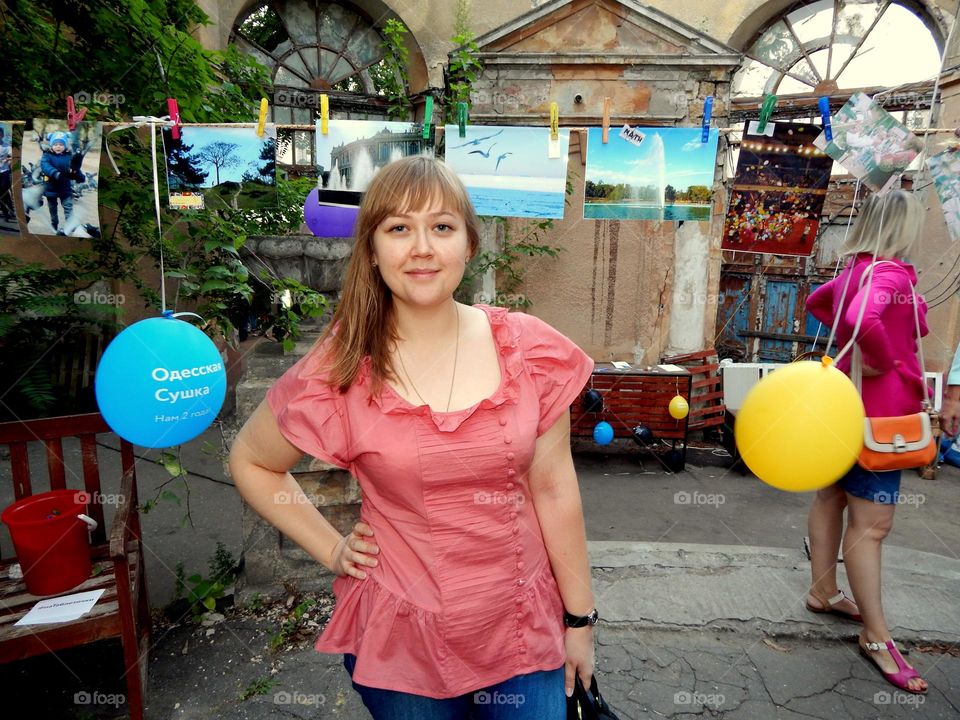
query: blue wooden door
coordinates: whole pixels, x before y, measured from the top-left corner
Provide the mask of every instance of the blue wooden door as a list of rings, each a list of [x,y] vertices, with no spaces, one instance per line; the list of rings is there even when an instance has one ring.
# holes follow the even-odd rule
[[[782,281],[768,279],[766,287],[762,329],[767,333],[792,335],[796,333],[794,322],[796,307],[798,283],[794,280]],[[758,356],[761,361],[786,362],[792,361],[795,354],[794,341],[772,339],[768,337],[760,337]]]

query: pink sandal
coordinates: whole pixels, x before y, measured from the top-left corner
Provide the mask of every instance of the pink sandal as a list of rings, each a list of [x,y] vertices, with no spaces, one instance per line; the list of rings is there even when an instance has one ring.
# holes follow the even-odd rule
[[[915,694],[925,694],[928,689],[918,690],[911,689],[907,682],[915,678],[922,679],[916,668],[908,667],[892,639],[888,639],[884,643],[868,642],[858,643],[861,654],[873,663],[887,681],[899,689]],[[879,663],[868,651],[877,652],[886,649],[899,667],[898,672],[892,673],[885,672]]]

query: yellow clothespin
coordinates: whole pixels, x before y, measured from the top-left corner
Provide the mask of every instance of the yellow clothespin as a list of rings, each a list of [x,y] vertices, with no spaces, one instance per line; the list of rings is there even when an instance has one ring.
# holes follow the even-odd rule
[[[328,135],[329,108],[329,99],[327,94],[320,94],[320,105],[321,119],[320,126],[322,135]]]
[[[560,157],[559,128],[559,111],[557,102],[550,102],[550,133],[548,147],[548,158],[553,159]]]
[[[257,129],[257,133],[258,137],[263,137],[268,107],[268,101],[265,97],[261,99]]]
[[[602,135],[602,144],[608,144],[610,117],[610,97],[604,97],[603,106]]]

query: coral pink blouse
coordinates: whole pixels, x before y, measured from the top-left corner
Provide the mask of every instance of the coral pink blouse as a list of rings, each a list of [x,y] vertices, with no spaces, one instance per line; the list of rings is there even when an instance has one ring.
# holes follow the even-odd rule
[[[340,576],[333,582],[337,601],[333,617],[315,645],[319,652],[356,654],[355,683],[438,698],[454,697],[526,673],[557,668],[564,663],[562,605],[530,494],[528,475],[537,439],[561,417],[588,380],[594,364],[574,343],[536,317],[478,305],[487,314],[500,361],[501,383],[493,395],[464,410],[434,413],[427,405],[412,406],[385,383],[380,397],[369,395],[369,358],[348,392],[341,394],[322,380],[313,353],[299,361],[268,391],[267,398],[284,436],[301,451],[351,471],[362,488],[361,519],[373,528],[380,551],[378,567],[366,569],[366,580]]]

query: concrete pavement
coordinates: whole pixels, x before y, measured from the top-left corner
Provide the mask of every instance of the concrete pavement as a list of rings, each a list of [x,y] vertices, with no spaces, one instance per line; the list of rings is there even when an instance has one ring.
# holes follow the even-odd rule
[[[894,691],[856,651],[854,624],[803,610],[809,567],[802,546],[808,497],[777,492],[751,477],[729,472],[721,459],[708,452],[691,452],[686,472],[670,475],[649,458],[577,456],[597,597],[603,620],[597,629],[600,687],[621,718],[671,717],[778,718],[900,718],[921,711],[925,718],[960,718],[960,528],[954,518],[960,496],[960,471],[946,467],[934,482],[908,477],[904,489],[911,501],[901,506],[885,552],[885,604],[894,635],[911,649],[909,660],[920,668],[933,688],[924,699]],[[272,654],[268,645],[281,629],[285,608],[279,612],[232,612],[210,628],[181,624],[157,632],[150,666],[149,719],[368,718],[336,657],[317,655],[310,646],[316,627]],[[182,560],[188,572],[203,571],[218,539],[239,557],[239,498],[221,471],[220,459],[199,441],[185,446],[183,464],[191,473],[177,491],[182,503],[162,501],[144,519],[152,602],[172,598],[173,568]],[[124,685],[104,679],[118,676],[119,648],[107,643],[99,648],[0,666],[0,686],[19,690],[4,694],[4,718],[124,718],[124,704],[114,704]],[[155,496],[169,477],[144,457],[139,469],[142,500]],[[188,486],[194,526],[179,527]],[[324,612],[313,612],[308,622],[322,624]],[[205,438],[218,448],[215,429]]]

